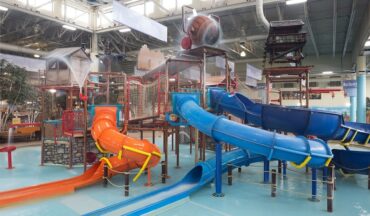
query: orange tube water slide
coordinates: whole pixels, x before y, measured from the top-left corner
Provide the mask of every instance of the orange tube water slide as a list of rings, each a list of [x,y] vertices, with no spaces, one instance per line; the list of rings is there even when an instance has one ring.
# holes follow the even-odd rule
[[[140,140],[124,135],[117,130],[116,125],[116,107],[95,107],[95,113],[96,113],[91,131],[93,137],[99,150],[103,152],[109,152],[117,154],[118,159],[125,158],[136,162],[137,166],[141,168],[137,175],[133,178],[134,182],[146,168],[150,168],[156,166],[160,160],[161,156],[159,148],[155,145],[146,140]],[[100,160],[105,160],[105,157]]]
[[[141,167],[141,170],[157,165],[160,159],[160,152],[156,146],[145,140],[138,140],[124,135],[118,132],[117,128],[113,127],[116,123],[115,114],[115,108],[107,107],[98,107],[96,110],[96,116],[94,120],[92,131],[93,137],[97,139],[96,141],[100,143],[99,147],[114,153],[119,153],[120,155],[102,159],[91,167],[84,173],[82,175],[67,179],[23,188],[0,192],[0,206],[4,206],[22,202],[50,197],[74,192],[75,190],[95,183],[102,180],[103,174],[103,169],[105,162],[109,166],[111,170],[122,172]],[[108,175],[110,176],[117,173],[109,171]],[[135,181],[139,176],[137,174]]]

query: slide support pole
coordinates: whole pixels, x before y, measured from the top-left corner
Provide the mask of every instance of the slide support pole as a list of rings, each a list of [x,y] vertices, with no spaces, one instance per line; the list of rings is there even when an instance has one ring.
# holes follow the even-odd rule
[[[215,178],[215,186],[216,190],[214,194],[213,192],[213,196],[218,197],[223,197],[224,195],[222,192],[222,143],[221,145],[218,141],[216,144],[216,161]]]
[[[287,161],[284,160],[282,161],[283,165],[283,179],[286,179],[287,177]]]
[[[263,183],[267,184],[268,182],[269,184],[269,162],[266,158],[264,161],[264,168]]]
[[[327,167],[323,167],[323,170],[322,179],[324,183],[326,182],[328,178],[327,179],[328,175],[328,168]]]
[[[318,199],[317,198],[317,170],[316,168],[312,168],[311,170],[312,174],[312,192],[311,196],[310,201],[317,202],[320,200]]]

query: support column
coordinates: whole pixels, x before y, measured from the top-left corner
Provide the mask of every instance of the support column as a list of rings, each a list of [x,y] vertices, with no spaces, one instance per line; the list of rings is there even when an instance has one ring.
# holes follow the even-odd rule
[[[91,68],[90,66],[90,71],[97,72],[99,71],[99,59],[97,56],[99,52],[98,41],[98,35],[95,30],[97,29],[97,23],[98,11],[97,7],[93,7],[92,11],[90,15],[90,27],[91,25],[93,30],[94,30],[91,36],[91,40],[90,49],[91,49],[90,54],[91,52],[90,57],[92,61]]]
[[[350,96],[350,120],[351,122],[355,122],[356,120],[356,113],[357,101],[356,96]]]
[[[221,145],[218,141],[216,144],[216,161],[215,178],[215,186],[216,190],[214,194],[213,192],[213,196],[218,197],[223,197],[224,195],[222,192],[222,143]]]
[[[54,0],[52,6],[53,4],[52,8],[53,6],[53,15],[58,18],[62,18],[63,20],[62,14],[62,10],[66,9],[65,8],[65,6],[62,1],[63,0]],[[65,14],[64,12],[64,16],[66,16]]]
[[[356,73],[357,77],[357,114],[356,118],[357,122],[362,123],[366,123],[366,56],[358,56],[357,59]]]
[[[268,182],[269,184],[269,165],[270,165],[268,160],[266,158],[264,161],[264,170],[263,179],[263,183],[267,184]]]
[[[194,128],[194,142],[195,140],[194,146],[195,144],[194,149],[194,163],[197,164],[199,160],[199,133],[198,129]]]
[[[312,188],[311,197],[309,200],[314,202],[318,202],[320,200],[317,197],[317,170],[316,168],[312,168],[311,171],[312,171],[311,182],[312,180],[311,184]]]

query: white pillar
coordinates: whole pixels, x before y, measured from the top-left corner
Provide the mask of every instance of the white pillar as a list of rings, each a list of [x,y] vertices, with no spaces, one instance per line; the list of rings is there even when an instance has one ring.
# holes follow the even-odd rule
[[[62,0],[54,0],[53,3],[53,14],[54,16],[59,18],[63,18],[62,15],[62,10],[64,10],[64,5]]]
[[[99,49],[98,46],[98,36],[96,32],[97,26],[97,8],[95,8],[91,10],[90,17],[90,26],[92,26],[93,32],[91,38],[91,43],[90,47],[91,51],[90,52],[90,57],[92,61],[90,71],[94,72],[98,72],[99,70],[99,58],[97,57]]]
[[[366,56],[358,56],[357,59],[356,69],[357,81],[357,118],[357,122],[364,123],[366,123]]]

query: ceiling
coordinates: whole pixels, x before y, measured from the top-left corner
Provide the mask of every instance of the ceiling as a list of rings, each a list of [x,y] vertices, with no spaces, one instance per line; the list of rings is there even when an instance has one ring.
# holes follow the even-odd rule
[[[308,33],[308,41],[304,49],[304,55],[317,57],[325,55],[339,56],[350,55],[356,41],[356,36],[360,29],[361,18],[368,12],[370,2],[366,0],[308,0],[307,4],[287,5],[282,1],[270,1],[264,7],[265,16],[269,21],[295,19],[302,19],[306,24],[303,29]],[[90,48],[92,33],[85,30],[70,31],[63,28],[60,22],[16,9],[10,9],[6,12],[0,10],[0,42],[41,51],[50,51],[56,48],[85,45]],[[221,24],[223,31],[223,38],[219,46],[227,50],[232,60],[239,61],[262,58],[265,39],[267,32],[257,18],[255,7],[246,5],[230,7],[227,3],[233,1],[211,0],[207,2],[220,5],[215,9],[205,9],[221,17]],[[100,52],[109,51],[118,54],[126,53],[134,61],[136,52],[143,44],[147,44],[151,48],[159,49],[168,54],[172,54],[178,51],[181,39],[184,35],[180,16],[176,13],[157,19],[164,25],[168,27],[168,42],[165,43],[134,30],[128,33],[122,33],[113,28],[98,32],[98,45]],[[105,7],[113,1],[107,0],[74,0],[75,4],[83,4],[88,7],[95,4],[99,7]],[[131,0],[122,1],[128,5],[139,1]],[[243,49],[247,56],[241,58],[239,54]],[[1,52],[20,54],[15,51],[7,51],[1,50]],[[244,49],[239,45],[244,42]],[[201,7],[198,12],[202,13]],[[336,2],[336,10],[334,5]]]

